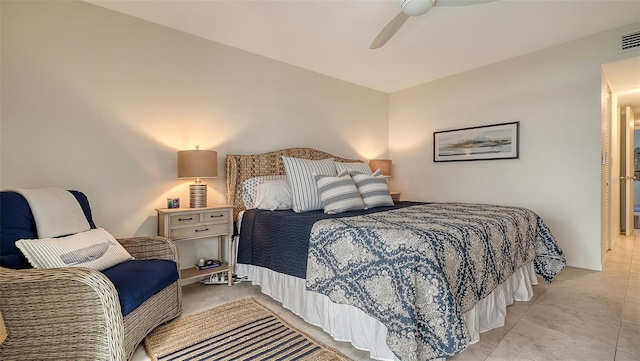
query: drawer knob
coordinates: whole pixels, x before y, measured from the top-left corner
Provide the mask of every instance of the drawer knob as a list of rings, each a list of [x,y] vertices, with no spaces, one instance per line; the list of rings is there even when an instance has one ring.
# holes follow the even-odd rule
[[[178,218],[178,221],[186,221],[193,220],[193,217],[188,217],[190,218]]]
[[[207,228],[203,229],[200,229],[202,230],[196,229],[195,232],[204,232],[210,230]]]
[[[212,215],[209,217],[214,218],[223,217],[223,215],[221,214],[219,215]]]

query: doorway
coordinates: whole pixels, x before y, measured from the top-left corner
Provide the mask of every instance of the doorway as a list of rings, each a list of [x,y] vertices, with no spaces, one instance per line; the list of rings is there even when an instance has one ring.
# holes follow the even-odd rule
[[[640,125],[636,126],[636,113],[640,113],[640,56],[602,65],[602,100],[601,104],[602,126],[602,168],[601,177],[602,187],[601,192],[602,232],[601,236],[602,262],[604,263],[607,251],[615,247],[615,241],[619,235],[631,236],[636,226],[640,227],[640,184],[637,180],[640,173]],[[639,131],[636,138],[636,127]]]

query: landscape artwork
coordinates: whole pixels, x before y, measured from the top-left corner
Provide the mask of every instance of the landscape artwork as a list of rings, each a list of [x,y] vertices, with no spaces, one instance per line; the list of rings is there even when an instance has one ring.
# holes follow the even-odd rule
[[[459,161],[506,159],[517,159],[519,156],[519,122],[511,122],[498,124],[442,131],[434,132],[434,162]]]

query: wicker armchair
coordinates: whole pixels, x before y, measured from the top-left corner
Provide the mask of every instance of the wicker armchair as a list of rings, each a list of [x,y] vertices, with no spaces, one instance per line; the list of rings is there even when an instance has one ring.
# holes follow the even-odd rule
[[[0,267],[0,309],[9,336],[0,347],[0,360],[43,360],[48,359],[63,360],[129,360],[137,346],[150,331],[159,325],[181,315],[181,290],[178,279],[146,300],[134,310],[123,317],[118,294],[114,285],[102,272],[87,268],[15,269]],[[179,268],[177,250],[173,242],[161,237],[138,237],[118,240],[136,260],[153,259],[163,259],[175,262],[177,272]],[[132,275],[132,277],[145,277],[145,275]]]

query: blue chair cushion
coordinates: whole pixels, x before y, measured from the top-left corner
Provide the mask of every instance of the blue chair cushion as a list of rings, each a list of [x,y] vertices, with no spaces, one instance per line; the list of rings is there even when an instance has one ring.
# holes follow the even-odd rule
[[[38,239],[35,222],[28,203],[24,197],[18,193],[9,191],[2,191],[0,194],[0,266],[13,269],[23,269],[32,268],[19,249],[15,246],[15,242],[20,239]],[[76,191],[70,191],[77,199],[92,229],[96,228],[92,218],[91,211],[87,197],[83,193]]]
[[[114,284],[119,296],[123,316],[125,316],[142,304],[146,300],[159,292],[179,278],[176,263],[168,260],[131,260],[102,271]],[[18,193],[9,191],[1,191],[0,196],[0,266],[7,268],[18,269],[32,268],[19,249],[15,246],[15,242],[20,239],[38,239],[35,222],[28,203],[24,197]],[[76,191],[70,191],[77,199],[92,229],[96,229],[87,197],[83,193]]]
[[[127,315],[138,307],[145,301],[159,292],[169,285],[178,280],[179,276],[175,262],[167,260],[154,260],[133,260],[122,263],[102,271],[111,281],[117,290],[123,316]]]

